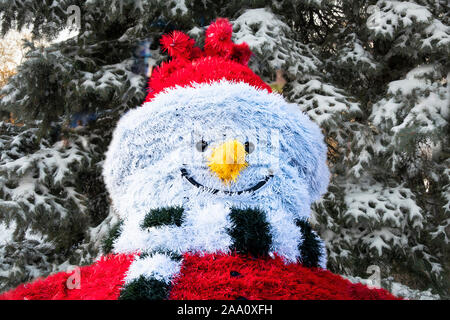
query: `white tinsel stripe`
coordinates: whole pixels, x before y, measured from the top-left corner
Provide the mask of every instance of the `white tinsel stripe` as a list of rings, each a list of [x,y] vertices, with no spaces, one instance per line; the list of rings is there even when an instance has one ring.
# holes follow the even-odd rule
[[[270,211],[266,213],[267,220],[271,227],[272,243],[271,252],[280,255],[290,262],[295,262],[300,256],[300,252],[299,247],[302,242],[302,236],[301,229],[295,224],[293,215],[287,212],[280,210],[275,211]]]
[[[326,247],[324,242],[321,238],[317,236],[318,240],[319,240],[320,252],[319,260],[318,262],[318,266],[323,269],[326,269],[327,267],[327,254]],[[317,235],[317,233],[313,231],[315,235],[316,234]]]
[[[154,227],[143,230],[139,227],[142,221],[135,216],[131,216],[125,220],[123,230],[114,247],[114,252],[132,252],[136,250],[145,251],[152,251],[156,250],[169,251],[180,254],[187,252],[203,252],[212,253],[220,251],[224,252],[228,252],[231,244],[231,239],[226,231],[229,226],[228,215],[230,209],[220,202],[219,204],[210,204],[204,207],[192,203],[192,208],[186,208],[183,214],[184,220],[183,224],[179,227],[175,226],[166,226]]]
[[[132,264],[127,272],[125,280],[125,284],[128,284],[132,281],[139,278],[142,275],[148,278],[153,278],[159,281],[163,281],[168,284],[174,276],[180,271],[181,265],[181,261],[177,261],[171,258],[170,256],[163,253],[154,253],[144,258],[136,257]]]

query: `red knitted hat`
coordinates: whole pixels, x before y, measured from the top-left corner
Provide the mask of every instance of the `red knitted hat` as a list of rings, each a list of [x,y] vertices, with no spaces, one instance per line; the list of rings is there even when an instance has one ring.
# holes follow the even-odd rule
[[[172,59],[168,62],[163,63],[155,69],[149,81],[148,86],[149,92],[144,102],[148,102],[157,94],[167,88],[192,86],[195,83],[210,83],[224,79],[233,82],[244,82],[261,89],[271,92],[271,88],[265,83],[247,65],[252,53],[249,47],[246,43],[236,44],[231,41],[232,29],[232,25],[226,18],[219,18],[207,28],[204,49],[194,46],[196,42],[183,32],[177,31],[162,36],[161,43],[163,50],[168,52]]]

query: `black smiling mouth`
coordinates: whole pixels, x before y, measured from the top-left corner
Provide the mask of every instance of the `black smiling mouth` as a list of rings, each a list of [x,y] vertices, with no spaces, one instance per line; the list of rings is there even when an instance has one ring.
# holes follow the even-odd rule
[[[271,174],[267,175],[264,179],[260,180],[258,183],[251,187],[243,190],[235,191],[221,190],[213,188],[207,187],[196,181],[193,177],[189,175],[188,171],[184,168],[180,168],[181,173],[182,177],[183,177],[194,186],[198,188],[204,189],[206,191],[213,194],[216,194],[220,192],[229,195],[238,195],[247,192],[254,192],[256,191],[265,185],[273,175]]]

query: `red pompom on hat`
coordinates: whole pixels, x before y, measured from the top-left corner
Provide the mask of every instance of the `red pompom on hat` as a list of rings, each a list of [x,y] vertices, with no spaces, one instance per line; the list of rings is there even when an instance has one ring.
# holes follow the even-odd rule
[[[189,59],[191,56],[195,42],[194,40],[184,33],[180,31],[173,31],[172,33],[162,36],[160,42],[163,48],[163,51],[167,51],[169,55],[175,58],[180,58]]]
[[[229,58],[232,60],[244,65],[247,65],[251,57],[252,53],[247,43],[243,43],[239,44],[233,44],[233,45]]]
[[[225,57],[229,55],[232,49],[233,45],[231,40],[232,32],[232,25],[227,19],[223,18],[219,18],[213,23],[209,26],[206,32],[205,45],[205,52],[209,55],[217,55]]]
[[[151,101],[154,96],[168,88],[191,86],[196,83],[209,83],[225,79],[232,82],[244,82],[257,88],[266,90],[272,92],[271,88],[257,75],[250,69],[247,65],[252,53],[247,43],[235,44],[231,41],[232,31],[232,25],[226,18],[219,18],[209,26],[206,32],[205,46],[203,51],[200,47],[195,46],[195,41],[183,32],[175,31],[162,37],[161,42],[164,51],[167,51],[172,60],[162,64],[154,70],[148,84],[148,94],[144,102]]]

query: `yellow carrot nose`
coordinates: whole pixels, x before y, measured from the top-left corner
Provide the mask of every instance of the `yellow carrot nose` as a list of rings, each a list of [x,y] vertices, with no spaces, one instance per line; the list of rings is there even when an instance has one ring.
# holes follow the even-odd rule
[[[208,165],[211,171],[225,183],[227,184],[231,181],[235,182],[237,178],[242,170],[246,168],[248,165],[245,159],[246,152],[244,145],[236,140],[232,140],[226,142],[215,148],[213,150],[209,159]]]

